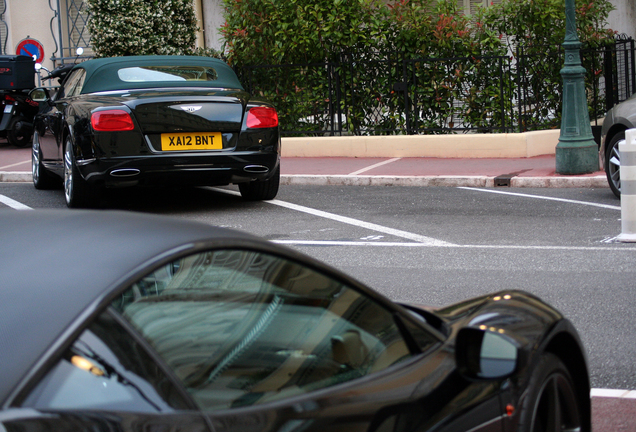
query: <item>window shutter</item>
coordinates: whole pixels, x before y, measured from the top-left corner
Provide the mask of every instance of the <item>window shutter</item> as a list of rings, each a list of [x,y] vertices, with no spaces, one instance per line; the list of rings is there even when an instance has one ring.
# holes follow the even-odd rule
[[[491,5],[491,3],[496,4],[500,4],[503,0],[464,0],[463,5],[464,3],[464,10],[465,14],[470,15],[475,14],[480,7],[487,7]]]
[[[91,38],[89,33],[87,24],[90,17],[88,13],[86,1],[82,0],[67,0],[67,8],[66,8],[68,20],[67,27],[69,43],[68,44],[70,49],[72,50],[69,55],[74,56],[75,49],[79,47],[90,50],[91,46]]]

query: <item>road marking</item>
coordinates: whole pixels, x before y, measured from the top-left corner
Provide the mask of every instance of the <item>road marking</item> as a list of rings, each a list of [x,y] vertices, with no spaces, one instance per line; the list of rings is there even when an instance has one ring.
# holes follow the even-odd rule
[[[497,190],[479,188],[465,187],[458,187],[458,189],[462,189],[483,192],[508,195],[547,200],[578,204],[608,209],[617,210],[621,210],[621,206],[616,206],[601,204],[593,203],[582,201],[559,198],[533,195],[513,192],[509,192]]]
[[[16,163],[13,164],[0,167],[0,170],[2,170],[16,166],[29,163],[30,165],[31,161],[29,159],[28,161],[24,161]]]
[[[503,250],[553,250],[576,251],[628,251],[635,252],[636,248],[623,247],[613,248],[600,246],[594,247],[578,246],[548,246],[496,245],[460,245],[412,233],[394,229],[314,209],[278,200],[263,201],[263,202],[333,220],[415,241],[416,243],[382,242],[347,241],[323,241],[301,240],[272,240],[276,243],[292,245],[317,246],[370,246],[393,247],[436,247]],[[209,189],[236,196],[241,196],[238,191],[211,187]],[[471,190],[473,188],[464,188]]]
[[[327,212],[279,200],[271,200],[262,202],[301,212],[347,224],[371,230],[418,242],[425,245],[434,246],[449,246],[453,244],[447,242],[413,233],[387,227]],[[211,187],[210,189],[231,195],[240,196],[239,192],[231,190]]]
[[[381,166],[400,160],[401,158],[397,157],[399,158],[394,158],[381,162],[375,164],[359,170],[348,174],[348,176],[352,176],[360,174],[368,171]]]
[[[33,209],[21,203],[3,195],[0,195],[0,202],[14,209],[19,210],[30,210]]]
[[[534,246],[530,245],[526,246],[520,245],[464,245],[448,243],[442,244],[423,243],[423,242],[414,243],[394,242],[345,241],[298,240],[270,240],[278,244],[306,246],[364,246],[387,247],[434,247],[449,248],[480,249],[511,250],[545,250],[578,251],[623,251],[636,252],[636,248],[624,247],[626,248],[616,248],[597,246],[599,247],[591,246]]]
[[[385,237],[381,235],[371,235],[363,237],[359,240],[380,240]]]
[[[271,240],[273,243],[289,245],[314,246],[370,246],[393,247],[438,247],[441,245],[436,245],[418,242],[405,243],[403,242],[388,242],[366,241],[337,241],[291,240]],[[461,247],[458,245],[449,245],[449,247],[455,246],[456,247]]]
[[[598,397],[619,398],[632,399],[636,399],[636,390],[630,390],[606,389],[602,389],[593,388],[591,391],[591,397]]]

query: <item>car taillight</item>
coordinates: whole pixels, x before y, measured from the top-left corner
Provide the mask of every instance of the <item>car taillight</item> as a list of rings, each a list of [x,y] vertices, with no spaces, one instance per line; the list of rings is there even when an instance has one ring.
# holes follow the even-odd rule
[[[115,131],[128,131],[134,129],[134,124],[128,112],[127,111],[114,109],[116,110],[108,110],[93,112],[91,118],[91,125],[95,131],[106,131],[110,132]]]
[[[247,117],[246,124],[248,128],[267,128],[274,127],[278,126],[278,117],[277,113],[275,109],[270,107],[256,107],[249,109]]]

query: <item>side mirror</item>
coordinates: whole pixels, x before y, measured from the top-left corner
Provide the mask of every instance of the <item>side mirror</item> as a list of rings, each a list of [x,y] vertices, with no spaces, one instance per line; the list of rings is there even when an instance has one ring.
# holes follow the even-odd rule
[[[519,349],[514,340],[506,335],[490,329],[474,328],[464,328],[459,331],[456,341],[456,360],[459,372],[470,378],[491,379],[504,378],[512,374],[518,367]]]
[[[42,88],[38,88],[31,90],[29,93],[29,97],[34,101],[39,102],[43,102],[49,99],[46,89]]]

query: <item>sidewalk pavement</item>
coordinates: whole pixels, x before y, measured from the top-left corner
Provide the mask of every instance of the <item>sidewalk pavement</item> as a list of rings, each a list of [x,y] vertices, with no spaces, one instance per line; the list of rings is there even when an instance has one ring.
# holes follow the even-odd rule
[[[411,157],[398,158],[380,157],[283,157],[281,161],[281,183],[285,185],[356,185],[427,186],[514,187],[581,187],[604,188],[609,186],[603,171],[582,175],[560,175],[555,173],[555,155],[545,155],[525,158],[445,158]],[[0,145],[0,182],[31,182],[30,148],[20,149]]]
[[[550,155],[525,158],[424,158],[420,157],[398,158],[355,158],[333,157],[319,158],[307,157],[299,158],[291,157],[281,159],[282,184],[338,185],[373,185],[416,186],[525,187],[609,187],[604,171],[581,175],[560,175],[555,172],[555,155]]]

